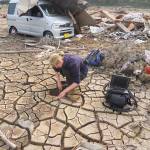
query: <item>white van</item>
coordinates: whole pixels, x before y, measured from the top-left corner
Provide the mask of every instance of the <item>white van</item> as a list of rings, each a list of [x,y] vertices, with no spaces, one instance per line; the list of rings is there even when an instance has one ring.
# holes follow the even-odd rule
[[[0,0],[0,10],[2,8],[3,0]]]
[[[10,34],[14,34],[18,33],[36,36],[40,37],[45,36],[57,38],[68,38],[74,36],[74,29],[72,20],[67,16],[61,14],[64,14],[58,9],[47,1],[42,0],[38,1],[38,4],[32,8],[30,9],[25,13],[20,16],[18,15],[16,7],[19,0],[10,0],[9,4],[7,17],[8,21],[9,32]]]

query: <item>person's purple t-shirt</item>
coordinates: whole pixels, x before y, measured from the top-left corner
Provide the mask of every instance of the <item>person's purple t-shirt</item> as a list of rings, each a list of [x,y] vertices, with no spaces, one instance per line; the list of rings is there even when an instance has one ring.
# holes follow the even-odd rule
[[[54,68],[54,69],[56,72],[60,72],[62,75],[66,76],[66,78],[70,84],[74,82],[79,84],[81,80],[87,76],[88,68],[86,64],[84,64],[83,59],[80,57],[76,55],[66,54],[64,56],[64,63],[62,67],[63,68],[58,69]]]

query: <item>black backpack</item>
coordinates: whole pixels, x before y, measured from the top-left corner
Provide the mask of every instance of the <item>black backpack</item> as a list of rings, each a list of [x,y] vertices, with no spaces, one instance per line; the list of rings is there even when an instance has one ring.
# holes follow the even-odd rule
[[[104,102],[103,103],[104,106],[108,108],[121,113],[122,112],[127,112],[133,110],[137,107],[137,102],[134,96],[130,90],[128,88],[130,79],[128,77],[117,75],[112,75],[112,77],[110,83],[106,84],[103,91],[105,96],[106,101]]]

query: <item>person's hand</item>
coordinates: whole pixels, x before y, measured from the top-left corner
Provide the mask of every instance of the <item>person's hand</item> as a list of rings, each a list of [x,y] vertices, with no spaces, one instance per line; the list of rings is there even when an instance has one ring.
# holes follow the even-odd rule
[[[66,94],[65,90],[64,92],[63,90],[57,97],[57,99],[59,99],[63,98]]]
[[[57,84],[58,89],[61,91],[62,91],[62,84],[63,83],[59,82]]]

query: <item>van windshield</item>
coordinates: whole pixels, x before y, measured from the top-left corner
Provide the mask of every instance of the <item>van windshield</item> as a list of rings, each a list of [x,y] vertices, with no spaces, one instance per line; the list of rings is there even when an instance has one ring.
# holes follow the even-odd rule
[[[40,5],[42,9],[46,15],[47,16],[49,16],[56,15],[54,16],[59,15],[65,15],[64,12],[55,6],[51,4],[42,4]]]

